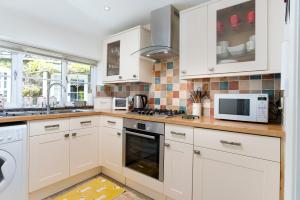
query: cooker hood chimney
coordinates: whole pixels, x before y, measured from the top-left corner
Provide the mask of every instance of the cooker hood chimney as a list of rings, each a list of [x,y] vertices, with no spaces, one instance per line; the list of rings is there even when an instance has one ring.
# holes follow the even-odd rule
[[[179,12],[173,5],[169,5],[162,8],[160,8],[151,12],[151,46],[141,49],[133,53],[134,54],[139,53],[141,56],[157,61],[168,59],[173,59],[179,55]]]

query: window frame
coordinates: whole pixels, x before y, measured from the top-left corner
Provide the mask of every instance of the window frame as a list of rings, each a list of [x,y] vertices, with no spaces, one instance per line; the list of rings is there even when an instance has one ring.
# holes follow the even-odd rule
[[[24,68],[24,64],[23,62],[26,54],[31,54],[36,55],[33,53],[29,53],[17,51],[12,50],[8,48],[1,48],[7,50],[11,52],[11,76],[6,76],[11,78],[11,88],[10,97],[11,101],[7,104],[6,108],[20,108],[24,107],[23,102],[24,76],[23,72]],[[67,79],[68,77],[68,62],[82,63],[77,61],[72,61],[72,60],[56,58],[51,56],[43,55],[43,57],[53,58],[61,60],[61,80],[47,79],[47,81],[52,81],[61,82],[65,86],[66,90],[65,92],[61,87],[60,97],[60,101],[58,106],[65,106],[69,103],[72,103],[67,101],[68,97],[67,86],[68,88],[69,83]],[[92,97],[95,97],[96,79],[96,75],[92,73],[96,73],[96,65],[92,64],[87,64],[91,66],[90,75],[90,82],[86,82],[90,85],[91,93]],[[37,80],[40,78],[31,78]],[[93,102],[87,102],[93,105]],[[44,80],[42,77],[40,80]],[[30,78],[29,76],[25,78]]]

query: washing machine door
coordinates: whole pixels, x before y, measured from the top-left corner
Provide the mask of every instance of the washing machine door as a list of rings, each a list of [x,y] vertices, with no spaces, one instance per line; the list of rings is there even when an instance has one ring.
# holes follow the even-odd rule
[[[6,189],[10,184],[12,181],[15,175],[16,171],[16,162],[13,156],[7,152],[6,151],[0,150],[0,193]]]

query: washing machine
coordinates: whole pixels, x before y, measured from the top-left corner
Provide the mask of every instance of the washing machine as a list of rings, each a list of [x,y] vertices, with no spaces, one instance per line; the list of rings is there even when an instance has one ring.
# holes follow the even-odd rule
[[[28,200],[27,189],[27,179],[28,181],[27,170],[27,125],[18,123],[16,124],[0,124],[0,200]]]

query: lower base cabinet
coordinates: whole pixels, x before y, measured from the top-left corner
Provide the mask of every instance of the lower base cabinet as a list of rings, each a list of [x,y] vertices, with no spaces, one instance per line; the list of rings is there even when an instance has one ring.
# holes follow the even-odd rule
[[[70,175],[72,176],[93,168],[98,166],[98,129],[99,128],[96,127],[92,128],[82,129],[78,130],[72,131],[70,133],[71,140],[70,141]]]
[[[165,142],[165,146],[164,179],[164,193],[169,197],[176,200],[192,200],[192,180],[193,158],[193,145],[167,140]]]
[[[102,150],[102,165],[107,168],[117,173],[122,174],[122,131],[118,129],[111,128],[105,127],[101,127],[101,136],[102,140],[101,144]]]
[[[69,177],[69,132],[58,132],[60,133],[47,134],[38,136],[30,137],[29,141],[30,145],[29,152],[30,157],[29,168],[29,192],[31,192],[49,185]]]
[[[205,148],[195,147],[195,151],[201,153],[194,156],[193,181],[193,200],[279,200],[280,163],[229,153]]]

